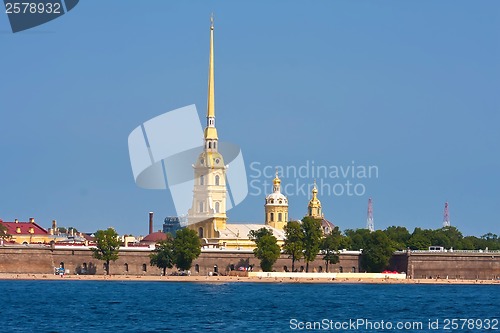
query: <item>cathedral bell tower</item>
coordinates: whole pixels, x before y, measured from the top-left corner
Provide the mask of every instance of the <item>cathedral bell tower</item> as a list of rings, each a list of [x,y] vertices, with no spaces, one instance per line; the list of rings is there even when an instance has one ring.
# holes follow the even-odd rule
[[[218,151],[218,137],[217,130],[215,126],[215,106],[214,83],[214,30],[213,17],[212,15],[210,29],[210,45],[208,85],[207,124],[204,133],[204,147],[203,151],[199,156],[194,165],[194,185],[192,206],[188,213],[188,224],[192,225],[196,223],[197,231],[199,236],[208,238],[217,237],[216,232],[226,228],[226,197],[227,193],[226,186],[226,167],[222,156]]]
[[[323,217],[322,209],[320,200],[317,197],[318,190],[317,189],[316,185],[316,181],[314,181],[314,185],[312,191],[312,197],[308,205],[308,214],[306,215],[317,219],[322,219]]]

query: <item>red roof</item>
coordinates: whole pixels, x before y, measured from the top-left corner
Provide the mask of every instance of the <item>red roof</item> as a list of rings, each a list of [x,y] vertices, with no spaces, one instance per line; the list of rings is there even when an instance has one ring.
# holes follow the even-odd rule
[[[147,242],[156,243],[167,239],[167,234],[160,231],[156,232],[155,232],[148,235],[142,239],[141,243],[143,242]]]
[[[0,223],[7,227],[7,233],[13,236],[18,235],[23,235],[21,234],[27,235],[31,234],[32,235],[48,235],[48,231],[37,224],[38,223],[32,222],[4,222],[4,221],[0,219]],[[29,228],[33,228],[33,232],[31,233]],[[17,232],[18,228],[20,228],[20,232]]]

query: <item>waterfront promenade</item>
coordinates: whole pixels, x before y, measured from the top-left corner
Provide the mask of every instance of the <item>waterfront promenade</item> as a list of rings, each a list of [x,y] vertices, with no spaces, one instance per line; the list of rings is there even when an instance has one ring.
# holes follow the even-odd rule
[[[326,278],[302,277],[298,276],[293,278],[279,278],[275,277],[269,278],[262,277],[216,276],[162,276],[118,275],[64,275],[63,277],[51,274],[12,274],[0,273],[0,280],[45,280],[76,281],[138,281],[161,282],[181,282],[204,283],[239,283],[243,282],[262,283],[317,283],[340,284],[344,283],[355,284],[461,284],[500,285],[500,280],[469,280],[447,279],[383,279],[361,278],[338,278],[334,279]]]

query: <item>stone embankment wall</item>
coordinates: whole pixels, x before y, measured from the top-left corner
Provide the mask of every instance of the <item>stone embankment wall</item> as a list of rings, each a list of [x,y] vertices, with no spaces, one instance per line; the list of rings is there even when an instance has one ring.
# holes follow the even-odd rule
[[[54,274],[54,268],[62,265],[68,274],[105,274],[104,262],[94,259],[90,250],[80,247],[56,248],[31,246],[0,247],[0,273],[7,273]],[[259,260],[255,258],[251,251],[230,251],[210,250],[202,253],[193,263],[191,270],[191,275],[207,275],[216,271],[221,274],[226,274],[230,271],[253,266],[254,270],[259,270]],[[120,275],[160,275],[160,269],[150,266],[149,251],[130,248],[120,252],[118,260],[110,263],[110,273]],[[359,272],[359,254],[341,254],[339,264],[329,265],[329,272]],[[291,261],[286,255],[282,255],[273,267],[277,271],[291,270]],[[309,264],[309,272],[326,272],[325,262],[319,257]],[[305,267],[305,263],[301,261],[295,263],[295,269],[299,271]]]

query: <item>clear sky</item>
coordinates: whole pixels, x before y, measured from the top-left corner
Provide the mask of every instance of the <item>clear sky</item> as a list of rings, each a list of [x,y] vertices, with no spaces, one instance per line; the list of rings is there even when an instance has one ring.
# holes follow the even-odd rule
[[[210,13],[215,12],[215,85],[218,138],[241,146],[250,181],[255,180],[245,201],[227,213],[231,222],[264,223],[264,194],[257,193],[264,180],[271,180],[275,165],[312,171],[312,164],[330,169],[375,166],[378,173],[367,177],[319,177],[318,181],[331,187],[319,189],[325,217],[343,229],[366,227],[367,198],[373,197],[375,226],[379,230],[391,225],[430,228],[441,227],[445,200],[450,204],[451,223],[465,234],[478,236],[488,232],[500,233],[500,111],[500,1],[423,1],[161,1],[83,0],[68,14],[34,29],[12,34],[6,14],[0,13],[1,72],[0,77],[0,218],[7,221],[34,217],[45,228],[56,218],[59,224],[90,232],[113,225],[120,233],[147,234],[148,211],[155,211],[155,229],[160,229],[164,216],[176,214],[169,191],[140,189],[134,183],[126,141],[131,131],[148,119],[180,107],[195,103],[203,123],[206,110],[207,77]],[[306,212],[309,194],[301,190],[302,184],[312,184],[314,176],[296,177],[284,173],[281,184],[289,185],[290,218],[301,218]],[[358,185],[358,195],[347,195],[346,181]]]

